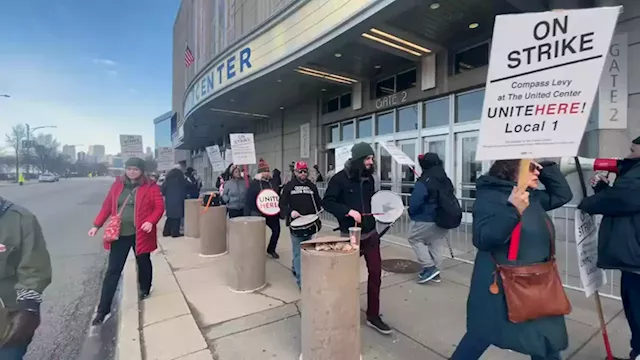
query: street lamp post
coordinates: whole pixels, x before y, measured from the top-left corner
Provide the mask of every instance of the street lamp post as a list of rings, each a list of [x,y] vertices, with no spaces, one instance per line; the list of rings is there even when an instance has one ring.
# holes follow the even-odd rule
[[[26,145],[28,153],[30,153],[31,143],[30,139],[31,133],[37,130],[47,128],[57,128],[57,126],[50,125],[42,126],[31,128],[29,124],[25,124],[26,128]],[[31,173],[30,172],[30,164],[27,164],[27,174]]]
[[[10,95],[6,94],[0,94],[0,97],[10,98]]]

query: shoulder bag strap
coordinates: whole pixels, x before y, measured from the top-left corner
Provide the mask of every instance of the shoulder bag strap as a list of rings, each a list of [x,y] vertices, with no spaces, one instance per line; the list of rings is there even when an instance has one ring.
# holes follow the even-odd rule
[[[125,199],[120,209],[117,213],[118,216],[121,216],[127,203],[133,194],[134,195],[136,192],[137,188],[136,188],[132,190],[132,191]],[[116,199],[116,203],[117,205],[117,201]]]
[[[550,260],[554,260],[555,258],[556,253],[555,240],[555,230],[552,223],[551,222],[548,218],[545,218],[545,223],[549,231],[550,235]]]

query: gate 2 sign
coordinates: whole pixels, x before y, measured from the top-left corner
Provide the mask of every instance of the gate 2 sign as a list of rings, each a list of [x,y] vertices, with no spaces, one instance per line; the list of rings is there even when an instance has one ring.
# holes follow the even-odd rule
[[[496,16],[491,51],[476,160],[526,159],[552,157],[576,156],[580,145],[596,92],[619,12],[621,7],[601,7],[596,8]]]
[[[256,199],[256,205],[259,211],[266,216],[274,216],[280,214],[279,201],[279,196],[274,190],[270,189],[263,189],[258,195]]]

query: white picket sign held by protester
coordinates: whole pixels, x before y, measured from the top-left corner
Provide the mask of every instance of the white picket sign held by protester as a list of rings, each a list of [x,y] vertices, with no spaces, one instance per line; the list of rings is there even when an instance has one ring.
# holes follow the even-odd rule
[[[586,126],[617,20],[621,7],[600,7],[596,8],[504,15],[496,16],[494,28],[476,160],[527,159],[550,157],[576,156]]]

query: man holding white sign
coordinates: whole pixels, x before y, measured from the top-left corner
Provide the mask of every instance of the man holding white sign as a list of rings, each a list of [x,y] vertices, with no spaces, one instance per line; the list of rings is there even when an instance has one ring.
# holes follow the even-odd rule
[[[597,267],[604,269],[614,269],[622,271],[621,284],[621,295],[626,317],[631,331],[631,349],[630,360],[640,360],[640,136],[631,143],[631,153],[620,164],[619,174],[613,185],[609,186],[608,178],[599,173],[595,174],[591,181],[595,194],[582,200],[578,208],[586,213],[603,215],[598,236],[598,256]]]

